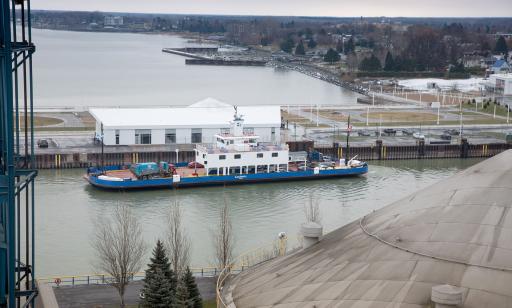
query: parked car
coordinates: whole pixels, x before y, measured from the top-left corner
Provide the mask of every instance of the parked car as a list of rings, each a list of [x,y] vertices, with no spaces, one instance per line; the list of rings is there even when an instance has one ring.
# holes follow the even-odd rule
[[[445,129],[444,134],[452,135],[450,136],[456,136],[460,134],[460,132],[458,130],[454,129],[448,129],[450,130],[446,130]]]
[[[47,140],[45,139],[39,139],[37,142],[38,147],[41,148],[48,148],[49,146],[49,144]]]
[[[401,130],[403,135],[410,136],[412,136],[414,133],[414,131],[410,129],[403,129]]]
[[[357,132],[359,136],[371,136],[371,132],[367,130],[360,130]]]
[[[452,136],[450,134],[444,133],[439,137],[443,140],[451,140]]]
[[[422,134],[418,132],[414,132],[416,133],[413,133],[413,138],[421,140],[424,140],[425,138],[426,137]]]
[[[391,128],[386,128],[388,129],[384,129],[384,133],[388,135],[396,135],[397,130],[396,132],[396,130]]]

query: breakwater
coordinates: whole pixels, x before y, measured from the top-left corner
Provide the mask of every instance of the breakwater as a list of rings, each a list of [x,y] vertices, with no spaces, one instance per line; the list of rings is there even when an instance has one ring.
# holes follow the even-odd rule
[[[234,60],[214,59],[186,59],[184,64],[191,65],[216,65],[239,66],[265,66],[267,62],[266,61],[258,60]]]
[[[363,146],[349,146],[349,156],[353,157],[357,155],[357,159],[366,161],[377,160],[435,159],[450,158],[481,158],[490,157],[512,148],[512,144],[501,143],[471,144],[464,142],[460,144],[440,144],[436,145],[419,142],[415,145],[400,145],[386,144],[378,140],[375,144]],[[178,151],[178,158],[175,151],[154,150],[150,151],[112,152],[106,150],[102,156],[101,152],[77,153],[36,153],[34,162],[37,169],[53,169],[86,168],[91,166],[128,164],[153,161],[165,161],[173,163],[194,160],[195,154],[193,150],[188,149]],[[311,142],[289,142],[290,151],[309,151],[313,149],[336,158],[345,156],[347,152],[346,146],[336,143],[332,146],[316,146]]]

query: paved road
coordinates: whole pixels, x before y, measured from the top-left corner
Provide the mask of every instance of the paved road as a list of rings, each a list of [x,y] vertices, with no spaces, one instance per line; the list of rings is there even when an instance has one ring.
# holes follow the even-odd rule
[[[104,285],[81,285],[73,287],[69,286],[54,288],[55,295],[60,308],[97,308],[107,306],[115,305],[119,303],[119,298],[116,290],[112,286]],[[215,299],[215,290],[216,278],[212,277],[198,277],[196,280],[203,300]],[[141,280],[131,283],[127,288],[125,298],[125,303],[129,305],[137,305],[139,301],[139,295],[142,284]]]

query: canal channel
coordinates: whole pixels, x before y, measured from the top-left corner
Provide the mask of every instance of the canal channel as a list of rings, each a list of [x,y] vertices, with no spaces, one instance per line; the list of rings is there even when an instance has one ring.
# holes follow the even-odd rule
[[[370,173],[362,177],[325,180],[251,185],[174,190],[161,190],[130,192],[111,192],[98,190],[91,187],[82,179],[83,169],[41,170],[36,184],[37,204],[36,222],[37,246],[37,257],[36,272],[39,277],[58,275],[88,274],[94,272],[94,258],[91,241],[94,230],[94,223],[98,217],[111,214],[116,204],[127,204],[139,218],[143,226],[144,237],[150,246],[165,234],[165,219],[169,206],[175,201],[180,202],[184,213],[184,224],[192,243],[191,263],[195,268],[213,264],[212,236],[219,210],[226,199],[229,204],[236,241],[235,255],[274,240],[279,232],[286,232],[290,238],[297,238],[300,223],[304,221],[303,207],[312,198],[319,203],[322,215],[322,222],[326,231],[335,229],[391,202],[449,176],[479,161],[478,159],[439,159],[435,160],[415,160],[370,162]]]

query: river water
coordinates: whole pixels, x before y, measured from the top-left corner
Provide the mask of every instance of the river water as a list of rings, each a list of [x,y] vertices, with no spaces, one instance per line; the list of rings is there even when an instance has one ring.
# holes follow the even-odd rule
[[[108,192],[92,188],[81,178],[83,170],[42,170],[37,179],[37,213],[36,217],[37,245],[37,276],[81,274],[93,272],[93,252],[91,245],[94,221],[100,216],[111,214],[115,205],[119,203],[127,204],[139,218],[143,225],[145,241],[152,247],[157,239],[165,234],[165,217],[171,203],[175,200],[180,201],[184,214],[184,224],[192,243],[192,265],[197,267],[212,264],[213,257],[212,234],[219,211],[224,202],[224,196],[228,200],[236,239],[236,254],[275,240],[278,233],[284,231],[293,239],[297,236],[300,223],[304,221],[304,206],[311,196],[319,202],[324,229],[329,232],[370,212],[429,185],[477,162],[473,160],[448,159],[444,160],[418,160],[371,163],[369,175],[359,177],[322,180],[223,187],[127,192]]]
[[[33,29],[33,38],[38,50],[34,56],[34,78],[35,108],[48,107],[131,106],[189,105],[205,98],[210,97],[235,105],[248,105],[329,104],[344,105],[355,104],[357,95],[352,92],[294,71],[264,67],[185,66],[185,57],[163,53],[162,48],[169,47],[198,46],[178,36],[122,33],[97,33],[60,31]]]

